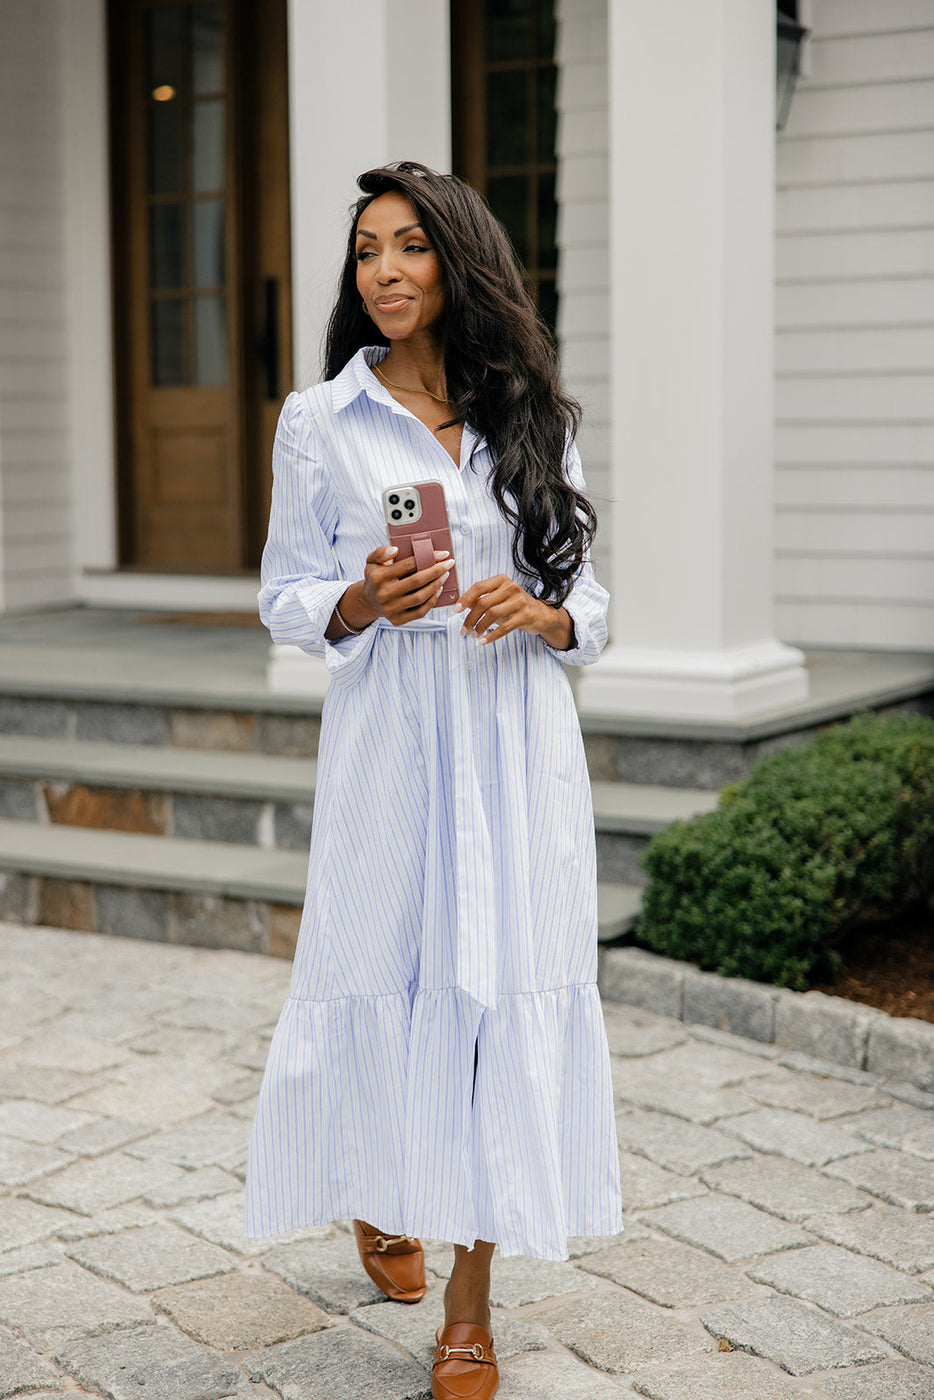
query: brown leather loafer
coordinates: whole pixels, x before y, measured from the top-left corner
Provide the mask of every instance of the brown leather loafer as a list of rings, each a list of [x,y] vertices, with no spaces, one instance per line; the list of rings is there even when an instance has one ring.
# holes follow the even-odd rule
[[[438,1344],[433,1368],[431,1389],[434,1400],[491,1400],[498,1388],[499,1376],[492,1336],[483,1326],[467,1323],[455,1323],[438,1330],[437,1336]]]
[[[420,1302],[427,1290],[423,1251],[419,1240],[412,1237],[373,1235],[366,1233],[360,1220],[353,1220],[353,1226],[358,1250],[364,1269],[373,1282],[392,1300],[408,1303]]]

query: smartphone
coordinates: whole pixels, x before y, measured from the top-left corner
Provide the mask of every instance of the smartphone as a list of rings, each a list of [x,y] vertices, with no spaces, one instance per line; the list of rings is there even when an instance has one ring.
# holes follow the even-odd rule
[[[389,487],[381,495],[390,544],[397,547],[396,561],[414,556],[419,571],[435,564],[434,551],[448,551],[452,564],[454,553],[442,482],[425,481]],[[449,606],[454,604],[460,595],[456,569],[453,566],[435,606]]]

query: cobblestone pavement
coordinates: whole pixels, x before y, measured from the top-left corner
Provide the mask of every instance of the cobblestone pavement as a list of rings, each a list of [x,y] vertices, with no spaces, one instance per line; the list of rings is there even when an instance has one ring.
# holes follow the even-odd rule
[[[363,1275],[346,1227],[311,1229],[274,1242],[242,1237],[242,1178],[253,1102],[271,1031],[287,987],[288,966],[263,957],[0,924],[0,1395],[45,1400],[64,1394],[159,1400],[279,1397],[286,1400],[420,1400],[430,1394],[427,1367],[451,1250],[427,1244],[433,1287],[418,1308],[388,1303]],[[576,1240],[570,1262],[495,1261],[493,1290],[502,1400],[605,1400],[636,1395],[658,1400],[932,1400],[934,1390],[934,1097],[795,1054],[610,1004],[606,1010],[618,1102],[622,1173],[630,1225],[619,1241]]]

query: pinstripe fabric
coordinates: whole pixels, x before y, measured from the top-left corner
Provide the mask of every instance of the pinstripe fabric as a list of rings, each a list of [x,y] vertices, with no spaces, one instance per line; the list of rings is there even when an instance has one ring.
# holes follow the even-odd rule
[[[288,397],[274,448],[274,491],[259,610],[274,638],[325,656],[333,677],[324,708],[307,893],[290,991],[271,1045],[251,1140],[247,1185],[247,1233],[256,1237],[350,1216],[367,1219],[382,1229],[471,1245],[476,1237],[496,1242],[503,1253],[565,1259],[567,1236],[614,1234],[621,1228],[617,1151],[607,1048],[596,981],[596,872],[589,782],[572,694],[556,652],[520,631],[484,648],[460,636],[460,617],[444,608],[399,629],[381,619],[358,636],[327,644],[322,633],[347,582],[362,577],[366,556],[386,536],[379,496],[388,485],[437,478],[444,483],[461,587],[500,572],[514,576],[508,529],[488,489],[489,451],[465,429],[460,470],[428,430],[392,398],[367,367],[380,351],[360,351],[333,382]],[[587,565],[568,600],[577,643],[560,661],[586,665],[604,646],[606,597]],[[568,471],[580,482],[579,458],[572,450]]]

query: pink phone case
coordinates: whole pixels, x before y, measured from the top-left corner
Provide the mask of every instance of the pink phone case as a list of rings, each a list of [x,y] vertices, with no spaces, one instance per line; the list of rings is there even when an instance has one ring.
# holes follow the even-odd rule
[[[447,550],[453,563],[454,553],[444,494],[443,484],[436,481],[423,481],[387,488],[383,493],[382,499],[390,543],[398,548],[397,561],[414,556],[419,571],[435,564],[434,551]],[[459,594],[456,566],[453,568],[435,606],[450,606],[457,601]]]

